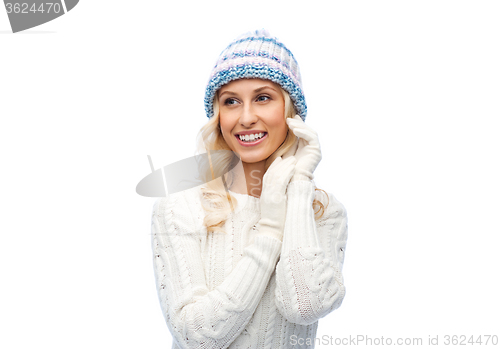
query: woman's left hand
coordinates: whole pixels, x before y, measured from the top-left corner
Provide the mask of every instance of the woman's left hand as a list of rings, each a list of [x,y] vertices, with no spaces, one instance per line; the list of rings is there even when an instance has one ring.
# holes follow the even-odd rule
[[[299,115],[295,115],[295,118],[287,118],[286,121],[288,125],[294,134],[299,137],[298,147],[294,157],[298,160],[295,166],[295,173],[292,178],[292,181],[301,180],[312,180],[314,177],[313,173],[322,158],[321,150],[317,133],[313,129],[306,125]]]

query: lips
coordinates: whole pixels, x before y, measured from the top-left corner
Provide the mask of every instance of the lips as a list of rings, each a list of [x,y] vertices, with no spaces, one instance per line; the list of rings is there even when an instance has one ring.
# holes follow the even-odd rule
[[[268,137],[268,133],[265,133],[262,138],[259,139],[252,142],[245,142],[241,140],[240,141],[239,135],[235,135],[236,138],[240,145],[248,147],[250,146],[254,146],[261,143]]]
[[[238,135],[246,135],[262,133],[266,133],[265,131],[261,130],[248,130],[246,131],[242,131],[235,134]]]

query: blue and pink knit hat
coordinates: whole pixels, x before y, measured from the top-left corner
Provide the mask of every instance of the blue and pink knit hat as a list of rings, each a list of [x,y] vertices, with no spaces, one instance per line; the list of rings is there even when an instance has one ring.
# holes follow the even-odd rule
[[[205,108],[208,119],[213,116],[213,101],[217,90],[231,81],[244,78],[258,78],[270,80],[278,84],[289,94],[297,112],[305,122],[307,107],[302,89],[302,84],[299,66],[292,53],[275,37],[271,37],[267,30],[262,29],[243,34],[236,39],[226,47],[219,57],[214,67],[207,85],[205,95]]]

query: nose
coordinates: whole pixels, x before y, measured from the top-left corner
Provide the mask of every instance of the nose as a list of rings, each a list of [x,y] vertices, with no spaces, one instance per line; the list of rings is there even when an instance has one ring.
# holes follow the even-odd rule
[[[239,121],[242,126],[246,127],[250,127],[258,121],[258,117],[256,113],[254,108],[252,107],[252,103],[246,103],[243,107],[240,116]]]

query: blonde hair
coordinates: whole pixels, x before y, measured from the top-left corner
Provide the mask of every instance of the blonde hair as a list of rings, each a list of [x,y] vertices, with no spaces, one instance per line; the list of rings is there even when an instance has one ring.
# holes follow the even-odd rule
[[[219,116],[219,103],[218,94],[216,93],[213,104],[214,115],[200,130],[197,137],[198,141],[198,152],[203,153],[208,151],[208,155],[211,162],[210,168],[206,167],[207,171],[205,178],[217,178],[213,172],[213,168],[216,168],[218,173],[227,174],[228,172],[227,181],[231,185],[234,179],[229,172],[240,160],[238,156],[234,153],[224,140],[220,127]],[[227,191],[227,186],[226,181],[223,176],[221,181],[217,180],[207,181],[202,188],[202,206],[205,211],[204,224],[207,228],[207,232],[225,232],[223,227],[228,216],[232,212],[236,206],[237,202],[236,198]],[[266,161],[265,172],[276,158],[281,156],[287,152],[294,144],[297,138],[288,127],[287,136],[281,145]],[[285,118],[291,118],[297,114],[288,92],[287,92],[280,87],[285,103]],[[315,198],[312,205],[315,213],[315,220],[322,217],[328,205],[328,202],[326,206],[320,201]],[[216,158],[210,156],[209,150],[228,150],[228,152],[218,152]],[[315,191],[320,191],[324,193],[329,201],[328,194],[322,189],[315,188]]]

